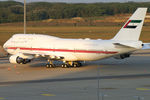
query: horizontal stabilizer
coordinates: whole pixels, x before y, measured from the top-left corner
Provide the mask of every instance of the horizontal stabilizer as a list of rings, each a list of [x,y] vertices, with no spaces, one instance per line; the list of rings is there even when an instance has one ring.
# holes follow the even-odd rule
[[[143,43],[143,47],[142,48],[143,50],[150,49],[150,43]]]

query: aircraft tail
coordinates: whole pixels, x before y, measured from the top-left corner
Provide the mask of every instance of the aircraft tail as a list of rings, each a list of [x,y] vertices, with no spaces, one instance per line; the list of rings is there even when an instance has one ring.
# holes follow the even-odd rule
[[[143,25],[147,10],[147,8],[138,8],[134,13],[125,24],[116,35],[112,40],[122,40],[120,41],[125,40],[135,40],[135,41],[139,40],[139,39]]]

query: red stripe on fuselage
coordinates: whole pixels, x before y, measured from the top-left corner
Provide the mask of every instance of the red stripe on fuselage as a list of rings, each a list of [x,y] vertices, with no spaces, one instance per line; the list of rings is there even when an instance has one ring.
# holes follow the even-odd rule
[[[83,50],[74,50],[60,49],[53,49],[39,48],[31,48],[17,47],[9,47],[6,49],[11,49],[16,50],[14,49],[27,50],[40,51],[48,51],[61,52],[70,52],[83,53],[97,53],[110,54],[114,54],[119,52],[111,51],[97,51]]]

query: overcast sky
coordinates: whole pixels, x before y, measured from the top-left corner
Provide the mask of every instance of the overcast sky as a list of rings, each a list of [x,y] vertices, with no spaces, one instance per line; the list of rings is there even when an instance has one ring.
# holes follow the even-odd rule
[[[74,3],[88,3],[101,2],[126,2],[130,1],[139,2],[148,2],[149,1],[150,3],[150,0],[26,0],[28,2],[35,2],[40,1],[53,2],[61,2]],[[14,1],[18,1],[22,2],[25,0],[16,0]],[[8,1],[6,0],[0,0],[1,1]]]

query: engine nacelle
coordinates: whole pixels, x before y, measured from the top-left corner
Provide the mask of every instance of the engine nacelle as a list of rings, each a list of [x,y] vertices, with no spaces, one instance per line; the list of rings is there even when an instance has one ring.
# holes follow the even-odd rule
[[[17,55],[13,55],[9,58],[9,62],[15,64],[26,64],[32,61],[30,60],[32,59],[25,59],[21,57],[20,57]]]
[[[124,54],[118,55],[113,58],[117,59],[122,59],[129,58],[131,54],[129,53]]]

